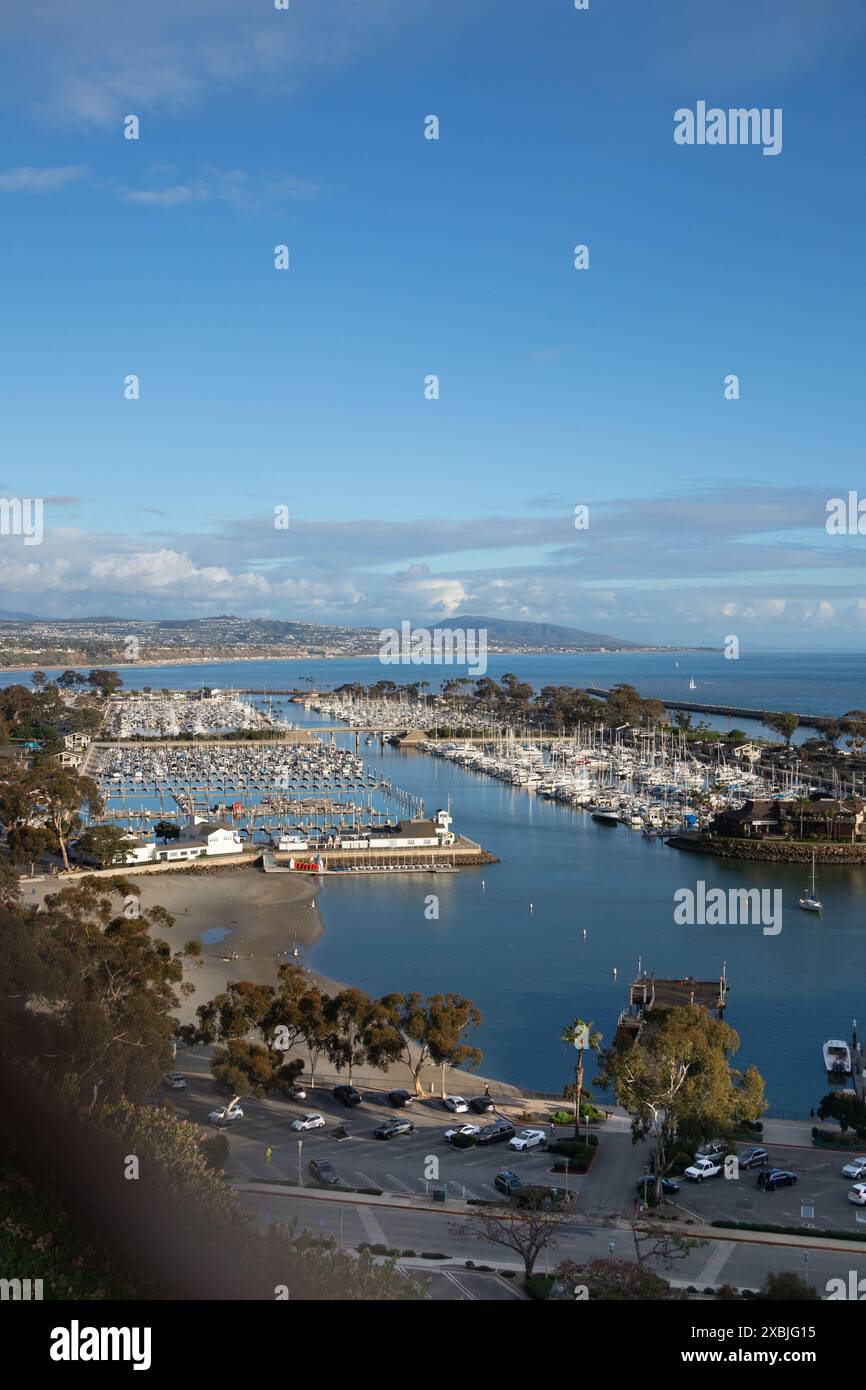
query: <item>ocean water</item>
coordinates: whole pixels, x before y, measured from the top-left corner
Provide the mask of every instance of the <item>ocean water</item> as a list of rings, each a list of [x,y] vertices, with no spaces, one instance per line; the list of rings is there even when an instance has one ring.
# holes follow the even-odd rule
[[[730,982],[728,1021],[741,1037],[738,1066],[758,1065],[774,1112],[806,1114],[826,1090],[820,1047],[828,1036],[848,1036],[853,1018],[866,1017],[866,998],[860,974],[866,928],[866,868],[824,868],[818,876],[823,918],[796,908],[805,873],[799,866],[748,865],[683,854],[624,828],[601,828],[586,814],[419,753],[362,745],[366,760],[423,800],[428,813],[451,800],[456,829],[476,839],[502,862],[449,876],[327,879],[318,898],[327,929],[310,962],[325,973],[380,994],[391,990],[465,993],[478,1004],[484,1018],[476,1040],[484,1053],[484,1071],[530,1088],[556,1090],[569,1079],[574,1051],[559,1042],[560,1031],[575,1016],[589,1017],[609,1040],[639,967],[663,976],[715,978],[724,970]],[[712,653],[560,656],[490,657],[489,672],[496,677],[509,669],[537,685],[553,683],[607,686],[626,680],[648,695],[688,698],[688,676],[695,675],[696,699],[837,715],[866,704],[866,655],[745,652],[736,663]],[[442,669],[384,668],[375,660],[229,663],[123,670],[126,686],[288,687],[310,674],[320,686],[391,677],[437,679]],[[677,926],[673,919],[674,893],[700,879],[709,886],[782,889],[784,905],[782,932],[766,937],[759,927]],[[286,714],[296,722],[316,723],[318,717],[286,704]],[[438,896],[438,919],[425,915],[430,893]],[[22,677],[3,673],[4,684]]]
[[[633,683],[643,694],[658,697],[704,700],[712,704],[791,709],[801,713],[838,715],[866,705],[866,652],[787,652],[743,649],[738,660],[727,660],[721,652],[489,655],[486,673],[497,679],[510,670],[538,688],[550,684],[609,687],[619,682]],[[304,676],[312,676],[317,689],[331,689],[350,680],[370,684],[384,677],[398,682],[427,679],[433,692],[447,679],[467,673],[460,666],[384,666],[375,658],[197,663],[156,667],[139,666],[120,669],[126,687],[183,688],[194,686],[281,688],[300,685]],[[0,685],[29,680],[25,673],[0,672]],[[689,692],[689,677],[694,676],[697,690]]]

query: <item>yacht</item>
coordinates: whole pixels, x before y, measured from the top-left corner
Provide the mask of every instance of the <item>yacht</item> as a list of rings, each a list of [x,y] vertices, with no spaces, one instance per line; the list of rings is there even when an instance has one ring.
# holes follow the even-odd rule
[[[826,1071],[830,1075],[849,1075],[851,1071],[851,1057],[849,1045],[843,1040],[827,1040],[823,1046],[823,1054]]]
[[[809,888],[799,897],[799,907],[803,910],[820,914],[822,911],[822,902],[817,898],[815,888],[815,866],[816,858],[815,853],[813,850],[811,876]]]

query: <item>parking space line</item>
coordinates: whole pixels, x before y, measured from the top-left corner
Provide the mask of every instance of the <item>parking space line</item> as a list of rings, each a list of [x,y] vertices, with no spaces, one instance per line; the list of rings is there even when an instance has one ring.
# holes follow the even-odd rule
[[[464,1298],[471,1301],[478,1301],[477,1296],[470,1290],[464,1287],[451,1271],[446,1269],[441,1271],[450,1282],[454,1284]]]
[[[390,1181],[399,1185],[400,1188],[406,1192],[412,1194],[414,1190],[401,1180],[401,1179],[390,1173],[386,1173],[386,1178]]]
[[[381,1186],[365,1173],[360,1170],[354,1170],[358,1176],[362,1179],[365,1186],[378,1189]]]
[[[455,1196],[463,1200],[470,1199],[478,1200],[477,1194],[465,1184],[456,1182],[452,1180],[446,1186],[450,1185],[455,1191]]]

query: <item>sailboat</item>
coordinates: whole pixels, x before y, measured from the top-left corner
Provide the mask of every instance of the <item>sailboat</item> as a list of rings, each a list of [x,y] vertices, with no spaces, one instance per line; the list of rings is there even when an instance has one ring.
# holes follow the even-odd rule
[[[691,675],[689,683],[689,689],[694,690],[697,688],[695,680],[693,675]]]
[[[823,903],[816,897],[815,884],[815,868],[816,858],[815,851],[813,851],[812,860],[811,876],[809,889],[799,898],[799,905],[801,909],[821,914]]]

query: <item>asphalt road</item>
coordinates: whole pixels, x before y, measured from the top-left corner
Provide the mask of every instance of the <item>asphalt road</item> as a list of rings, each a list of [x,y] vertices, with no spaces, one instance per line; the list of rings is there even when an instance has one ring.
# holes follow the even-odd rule
[[[565,1187],[565,1175],[551,1173],[551,1155],[542,1149],[516,1153],[507,1143],[466,1151],[453,1150],[444,1138],[444,1130],[461,1120],[484,1124],[493,1116],[452,1116],[439,1101],[429,1100],[395,1111],[380,1098],[365,1097],[363,1106],[347,1111],[326,1091],[313,1091],[305,1102],[243,1098],[244,1119],[228,1132],[230,1151],[227,1173],[238,1182],[253,1179],[297,1182],[299,1169],[306,1182],[311,1157],[328,1157],[346,1185],[379,1188],[396,1196],[423,1195],[433,1183],[445,1183],[449,1199],[495,1197],[494,1174],[507,1167],[532,1183]],[[771,1166],[790,1168],[800,1176],[797,1186],[768,1193],[757,1190],[755,1172],[742,1172],[737,1180],[712,1179],[699,1184],[683,1182],[670,1214],[706,1222],[721,1219],[770,1222],[803,1230],[827,1229],[854,1234],[866,1231],[847,1195],[851,1182],[840,1175],[844,1154],[767,1143]],[[241,1193],[242,1207],[264,1221],[297,1218],[304,1226],[329,1232],[349,1248],[365,1241],[399,1249],[444,1254],[454,1260],[516,1265],[516,1256],[453,1230],[463,1219],[441,1210],[367,1204],[349,1195],[344,1203],[318,1199],[311,1188],[304,1193]],[[630,1258],[634,1256],[631,1234],[608,1223],[635,1215],[635,1183],[648,1157],[648,1146],[632,1144],[628,1124],[614,1120],[604,1129],[598,1157],[588,1175],[568,1178],[569,1189],[578,1193],[572,1218],[561,1228],[549,1257],[551,1267],[561,1259]],[[866,1275],[866,1247],[861,1255],[765,1245],[757,1232],[753,1243],[712,1240],[661,1272],[678,1283],[700,1288],[728,1283],[757,1288],[770,1271],[795,1270],[824,1291],[828,1278]],[[430,1295],[437,1298],[510,1298],[523,1296],[499,1276],[478,1276],[451,1268],[436,1273]],[[207,1112],[224,1104],[198,1056],[196,1073],[189,1072],[184,1056],[176,1064],[189,1078],[186,1092],[160,1092],[182,1115],[207,1127]],[[413,1134],[381,1142],[372,1135],[377,1124],[396,1115],[411,1117],[417,1128]],[[325,1115],[326,1128],[298,1135],[290,1130],[291,1119],[314,1109]],[[334,1137],[337,1125],[348,1127],[348,1139]],[[814,1215],[802,1214],[802,1202],[812,1203]]]
[[[343,1204],[310,1196],[244,1193],[240,1194],[243,1209],[263,1221],[298,1219],[299,1224],[355,1248],[363,1241],[417,1254],[425,1252],[447,1256],[452,1260],[519,1267],[516,1255],[455,1231],[462,1219],[441,1211],[370,1206],[350,1200]],[[679,1286],[692,1285],[699,1290],[728,1283],[741,1287],[759,1288],[769,1272],[792,1271],[809,1280],[823,1295],[829,1278],[847,1278],[851,1269],[862,1279],[866,1274],[866,1255],[763,1245],[757,1233],[754,1242],[709,1241],[666,1268],[656,1261],[657,1271]],[[550,1270],[562,1259],[586,1261],[596,1258],[634,1258],[631,1232],[606,1227],[591,1228],[571,1221],[561,1228],[547,1258]],[[411,1255],[400,1261],[414,1277],[424,1278],[436,1264],[419,1270]],[[436,1296],[457,1298],[465,1295],[440,1289]],[[460,1281],[466,1280],[465,1270],[452,1270]],[[536,1268],[543,1273],[546,1256],[542,1255]]]

